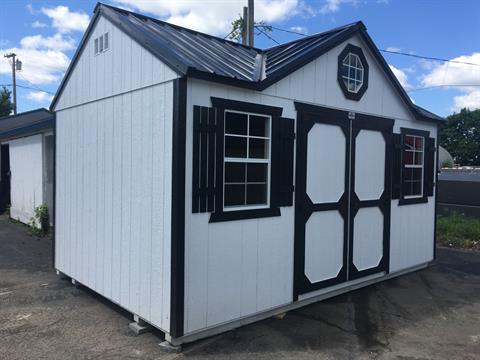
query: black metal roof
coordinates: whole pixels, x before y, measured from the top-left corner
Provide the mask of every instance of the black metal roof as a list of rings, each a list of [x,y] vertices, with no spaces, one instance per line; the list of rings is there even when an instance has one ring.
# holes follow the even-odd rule
[[[93,26],[100,14],[120,28],[180,75],[187,76],[258,90],[262,90],[290,74],[357,33],[365,40],[394,84],[413,113],[422,119],[440,121],[438,116],[431,117],[429,112],[422,112],[414,105],[397,80],[367,33],[364,24],[360,21],[273,47],[268,49],[261,49],[244,45],[175,25],[156,19],[112,6],[98,3],[95,9],[95,14],[86,32],[67,72],[52,103],[51,108],[55,105],[57,99]]]
[[[42,131],[53,129],[54,125],[54,114],[48,110],[43,108],[33,110],[15,115],[0,117],[0,140],[27,135]]]

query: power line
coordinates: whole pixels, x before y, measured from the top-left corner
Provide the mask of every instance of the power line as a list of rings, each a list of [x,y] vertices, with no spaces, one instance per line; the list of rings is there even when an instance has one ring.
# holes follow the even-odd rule
[[[308,34],[303,33],[291,30],[283,29],[272,26],[268,26],[272,29],[285,32],[288,33],[290,33],[303,36],[308,36]]]
[[[407,90],[408,93],[413,92],[431,89],[445,87],[480,87],[480,84],[443,84],[441,85],[437,85],[422,87],[409,90]]]
[[[461,64],[475,66],[480,66],[480,64],[476,63],[467,62],[455,60],[451,60],[442,58],[432,57],[413,54],[401,52],[399,51],[392,51],[390,50],[378,49],[382,52],[399,55],[408,56],[423,59],[438,61],[445,62]]]
[[[448,59],[435,57],[419,55],[407,53],[399,51],[395,51],[383,49],[379,49],[381,52],[393,54],[398,55],[413,57],[423,59],[437,61],[467,65],[474,66],[479,66],[480,68],[480,63],[474,63],[456,60],[450,60]],[[294,34],[304,36],[308,36],[308,35],[300,32],[284,29],[268,25],[269,28],[276,30]]]
[[[31,87],[23,85],[18,84],[15,86],[22,88],[31,90],[35,90],[46,93],[51,95],[55,95],[55,93],[45,90],[41,89],[37,87]],[[0,84],[0,87],[11,87],[14,85],[10,84]]]
[[[280,43],[272,37],[269,35],[258,26],[254,27],[258,30],[268,38],[277,44],[280,45]]]

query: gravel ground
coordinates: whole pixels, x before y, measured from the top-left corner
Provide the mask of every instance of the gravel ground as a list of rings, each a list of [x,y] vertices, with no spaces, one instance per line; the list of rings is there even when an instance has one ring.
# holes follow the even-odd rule
[[[163,340],[160,332],[134,336],[128,329],[131,315],[84,288],[76,288],[56,275],[52,268],[51,240],[37,239],[28,235],[24,226],[10,223],[5,217],[0,217],[0,359],[212,359],[414,359],[480,359],[480,253],[439,248],[436,266],[368,287],[290,312],[281,320],[272,318],[208,339],[184,346],[183,354],[164,354],[157,345]]]

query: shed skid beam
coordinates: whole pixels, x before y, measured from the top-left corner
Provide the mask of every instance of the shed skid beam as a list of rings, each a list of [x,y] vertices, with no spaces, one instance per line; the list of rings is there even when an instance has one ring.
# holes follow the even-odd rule
[[[130,330],[132,330],[136,335],[140,335],[144,333],[151,332],[153,328],[152,327],[151,325],[147,323],[137,315],[135,313],[133,316],[134,322],[130,323],[129,326]]]
[[[178,353],[182,351],[182,346],[180,345],[174,345],[170,342],[167,340],[164,341],[159,344],[159,345],[162,350],[169,353]]]

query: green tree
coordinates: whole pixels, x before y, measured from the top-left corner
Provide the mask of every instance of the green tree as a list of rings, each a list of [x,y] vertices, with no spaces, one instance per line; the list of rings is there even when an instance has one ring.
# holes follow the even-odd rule
[[[439,144],[451,153],[456,163],[463,165],[480,165],[480,109],[472,111],[464,108],[459,112],[447,117],[448,122],[440,127],[439,136]]]
[[[0,117],[10,115],[10,114],[13,109],[13,105],[11,101],[11,96],[10,98],[11,92],[5,87],[3,87],[0,91]]]
[[[242,32],[244,25],[244,21],[243,17],[239,14],[237,19],[236,19],[231,23],[232,29],[229,35],[228,36],[230,40],[234,40],[238,42],[241,42],[242,38]],[[272,27],[268,25],[266,25],[264,21],[260,21],[258,22],[254,22],[254,29],[256,29],[265,34],[267,33],[271,33],[272,31]]]

